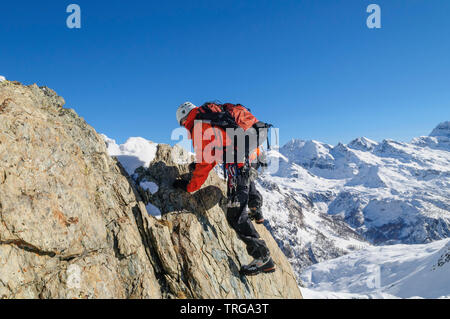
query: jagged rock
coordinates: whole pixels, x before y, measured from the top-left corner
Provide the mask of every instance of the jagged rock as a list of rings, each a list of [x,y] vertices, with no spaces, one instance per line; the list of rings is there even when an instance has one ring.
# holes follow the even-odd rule
[[[17,298],[160,298],[161,291],[151,263],[143,246],[134,215],[139,209],[139,204],[128,182],[112,159],[107,154],[102,140],[91,127],[72,110],[61,108],[65,101],[49,88],[40,88],[35,85],[27,87],[11,82],[1,82],[0,88],[0,190],[0,297]]]
[[[150,202],[161,210],[163,218],[158,222],[146,215],[148,236],[151,242],[149,246],[155,250],[160,258],[165,279],[172,293],[179,292],[189,297],[198,298],[297,298],[301,297],[290,265],[265,226],[257,225],[257,230],[266,241],[278,266],[278,271],[273,274],[247,278],[239,275],[240,266],[251,261],[243,244],[226,222],[225,193],[225,183],[212,171],[203,188],[194,194],[174,190],[171,185],[176,178],[189,173],[188,165],[178,165],[176,159],[186,157],[182,148],[159,144],[155,158],[148,168],[139,170],[137,180],[144,180],[156,183],[159,191],[150,197]]]
[[[223,182],[212,173],[205,188],[193,195],[183,194],[169,187],[175,177],[188,171],[187,166],[175,164],[169,154],[180,150],[161,145],[154,160],[145,174],[159,184],[159,191],[148,199],[164,213],[163,218],[158,220],[148,214],[134,183],[117,161],[107,155],[105,144],[101,137],[72,110],[63,108],[65,101],[50,89],[34,85],[26,87],[16,82],[2,81],[0,85],[0,298],[220,298],[301,298],[291,267],[267,230],[262,227],[257,228],[268,243],[278,267],[277,273],[249,278],[239,276],[238,267],[250,260],[242,243],[228,225],[221,204]]]

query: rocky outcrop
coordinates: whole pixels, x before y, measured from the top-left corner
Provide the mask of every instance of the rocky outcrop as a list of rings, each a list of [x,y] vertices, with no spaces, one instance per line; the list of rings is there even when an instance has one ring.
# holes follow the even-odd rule
[[[239,275],[240,266],[251,261],[242,242],[237,238],[235,233],[228,225],[225,216],[225,183],[212,171],[203,188],[194,194],[176,191],[170,186],[176,178],[189,173],[189,166],[176,164],[176,160],[186,156],[181,148],[172,148],[166,145],[158,145],[156,156],[148,169],[137,170],[137,182],[153,182],[159,186],[158,191],[152,195],[147,192],[149,202],[160,209],[163,217],[160,221],[146,217],[144,223],[145,237],[149,239],[148,247],[154,249],[160,264],[161,272],[170,291],[194,298],[275,298],[299,298],[300,294],[290,265],[267,229],[260,225],[255,226],[268,245],[279,270],[273,274],[247,278]]]
[[[16,82],[2,81],[0,85],[0,297],[7,298],[301,298],[291,267],[268,231],[261,225],[258,230],[269,245],[279,269],[275,273],[248,278],[240,276],[238,272],[240,265],[250,261],[243,244],[226,222],[223,204],[223,182],[213,172],[203,189],[192,195],[174,190],[170,185],[178,175],[188,173],[188,165],[178,165],[173,160],[183,150],[159,144],[155,159],[148,168],[141,168],[135,178],[159,184],[158,192],[151,194],[140,189],[115,159],[108,156],[104,140],[72,110],[63,108],[64,100],[47,87],[23,86]],[[148,214],[145,206],[148,202],[159,208],[164,216],[159,220]]]

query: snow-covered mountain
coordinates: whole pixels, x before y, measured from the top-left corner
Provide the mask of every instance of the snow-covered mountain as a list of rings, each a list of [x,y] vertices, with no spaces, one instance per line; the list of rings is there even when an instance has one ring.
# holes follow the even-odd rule
[[[424,244],[450,237],[450,164],[449,121],[439,125],[429,136],[417,138],[410,143],[402,143],[387,139],[379,143],[363,137],[353,140],[349,144],[333,146],[315,141],[292,140],[277,152],[272,151],[269,158],[279,160],[279,170],[264,174],[259,181],[259,188],[265,199],[264,209],[269,227],[299,276],[308,266],[351,253],[356,250],[376,245],[409,244]]]
[[[157,144],[140,137],[132,137],[127,140],[125,144],[118,145],[115,140],[109,138],[105,135],[102,134],[102,136],[105,141],[109,155],[117,158],[121,163],[130,176],[134,174],[135,170],[141,166],[148,167],[150,163],[155,157],[157,148]]]
[[[270,178],[287,189],[293,189],[313,203],[313,207],[331,216],[339,216],[349,225],[373,244],[417,243],[425,243],[444,238],[450,237],[450,172],[449,121],[438,126],[430,136],[414,139],[410,144],[388,140],[378,143],[365,138],[359,138],[346,145],[340,144],[333,146],[314,141],[293,140],[281,148],[280,152],[285,160],[281,161],[280,170],[264,179]]]

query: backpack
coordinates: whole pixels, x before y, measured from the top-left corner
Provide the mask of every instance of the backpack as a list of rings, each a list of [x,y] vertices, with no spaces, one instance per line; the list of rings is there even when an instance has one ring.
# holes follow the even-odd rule
[[[268,137],[268,130],[272,125],[260,121],[253,115],[249,109],[240,104],[230,104],[232,103],[221,104],[210,102],[208,102],[201,106],[198,114],[196,117],[197,120],[209,121],[211,125],[223,128],[225,131],[229,128],[236,129],[242,128],[245,132],[251,128],[255,129],[257,145],[249,148],[248,141],[246,141],[246,146],[245,155],[247,160],[250,153],[260,146],[267,140],[268,147],[270,150],[270,145]]]

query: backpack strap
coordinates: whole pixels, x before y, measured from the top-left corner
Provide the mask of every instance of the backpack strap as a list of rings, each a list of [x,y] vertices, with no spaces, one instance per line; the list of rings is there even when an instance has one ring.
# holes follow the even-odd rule
[[[197,114],[196,119],[201,120],[205,120],[210,121],[212,126],[216,126],[224,128],[224,129],[229,128],[233,128],[235,129],[239,127],[232,116],[220,105],[215,104],[213,105],[218,106],[219,112],[214,111],[208,106],[212,103],[207,103],[200,107],[200,112]]]

